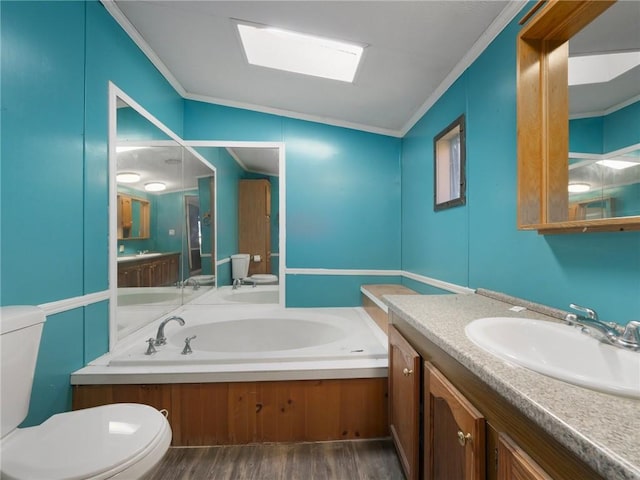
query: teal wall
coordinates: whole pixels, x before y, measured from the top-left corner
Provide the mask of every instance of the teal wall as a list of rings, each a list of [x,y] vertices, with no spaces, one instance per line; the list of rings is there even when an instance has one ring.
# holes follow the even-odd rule
[[[198,147],[194,149],[216,168],[217,204],[217,260],[228,258],[233,254],[237,253],[238,235],[238,223],[237,219],[238,205],[238,180],[243,177],[244,171],[230,155],[225,148],[213,147]],[[218,266],[217,273],[218,277],[217,282],[218,286],[231,285],[231,275],[230,262]]]
[[[570,138],[569,152],[584,153],[605,154],[626,147],[640,143],[640,100],[630,105],[605,116],[592,117],[570,120],[569,125]]]
[[[516,226],[516,38],[519,28],[515,20],[506,28],[411,130],[403,139],[402,168],[402,266],[404,270],[476,288],[483,287],[565,309],[572,302],[592,307],[605,319],[625,323],[640,314],[640,232],[575,234],[542,236],[533,231],[517,231]],[[467,137],[467,205],[438,212],[433,212],[433,137],[461,113],[466,113]]]
[[[184,138],[188,140],[235,140],[284,142],[286,146],[286,204],[287,268],[378,269],[399,270],[400,264],[400,139],[261,113],[187,100],[185,104]],[[335,277],[298,274],[286,276],[286,300],[289,307],[356,305],[360,303],[357,289],[346,296],[344,290],[363,283],[372,283],[368,276]],[[379,277],[378,282],[389,281]]]
[[[1,169],[1,231],[2,261],[0,267],[1,305],[40,304],[74,298],[108,290],[108,80],[113,81],[175,132],[181,135],[183,122],[183,100],[173,89],[98,2],[19,2],[3,1],[1,21],[2,160]],[[108,305],[106,301],[49,316],[42,335],[29,415],[24,425],[38,424],[54,413],[67,410],[72,406],[68,374],[108,350]]]

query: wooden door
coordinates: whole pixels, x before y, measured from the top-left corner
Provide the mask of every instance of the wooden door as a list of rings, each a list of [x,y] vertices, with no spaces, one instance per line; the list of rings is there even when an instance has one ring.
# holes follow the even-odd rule
[[[419,445],[420,423],[420,373],[421,360],[419,355],[393,325],[389,325],[388,329],[389,335],[389,421],[390,431],[403,469],[407,480],[415,480],[419,478]]]
[[[238,253],[250,253],[249,275],[257,273],[271,273],[270,256],[270,238],[271,234],[270,221],[271,190],[269,181],[265,179],[256,180],[240,180],[239,185],[238,228]],[[255,255],[260,255],[260,261],[255,261]]]
[[[425,480],[485,480],[485,467],[485,420],[481,413],[429,362],[425,362],[424,397],[424,444]]]
[[[506,434],[500,432],[498,443],[498,480],[552,480],[552,478]]]

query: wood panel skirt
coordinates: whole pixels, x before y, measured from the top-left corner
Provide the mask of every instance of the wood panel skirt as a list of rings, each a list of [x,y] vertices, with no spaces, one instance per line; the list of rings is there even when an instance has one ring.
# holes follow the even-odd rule
[[[127,402],[148,404],[158,409],[166,409],[173,433],[172,446],[203,446],[273,442],[314,441],[388,437],[387,378],[351,379],[259,382],[125,385],[73,385],[73,410],[108,404]]]

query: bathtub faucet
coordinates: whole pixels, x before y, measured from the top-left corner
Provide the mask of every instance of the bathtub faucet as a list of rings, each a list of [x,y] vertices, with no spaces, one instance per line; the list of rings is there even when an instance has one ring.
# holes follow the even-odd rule
[[[180,317],[176,316],[172,316],[162,321],[159,326],[154,344],[156,346],[166,345],[166,338],[164,332],[165,325],[169,322],[173,320],[177,321],[181,326],[185,326],[185,320]]]
[[[190,283],[192,285],[194,290],[198,290],[200,286],[199,282],[196,280],[192,278],[188,278],[188,279],[184,281],[183,285],[187,287]]]

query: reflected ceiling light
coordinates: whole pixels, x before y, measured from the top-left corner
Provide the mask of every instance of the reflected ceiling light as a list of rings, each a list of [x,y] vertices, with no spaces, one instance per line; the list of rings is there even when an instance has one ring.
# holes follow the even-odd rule
[[[160,182],[149,182],[151,183],[146,183],[144,187],[146,191],[155,192],[163,191],[166,189],[166,185],[164,183]]]
[[[601,160],[596,162],[597,164],[602,165],[606,167],[618,170],[622,170],[628,168],[629,168],[640,164],[632,161],[622,160],[606,159],[608,160]]]
[[[135,183],[139,181],[140,179],[140,175],[136,173],[132,172],[123,172],[116,175],[116,179],[118,183]]]
[[[569,57],[568,70],[568,82],[569,86],[586,84],[605,83],[610,81],[637,66],[640,65],[640,51],[634,51],[630,52],[615,53]]]
[[[568,185],[568,191],[571,193],[581,193],[589,191],[592,187],[588,184],[586,183],[572,183]]]
[[[137,150],[147,148],[143,146],[116,146],[116,152],[119,153]]]
[[[263,25],[236,23],[237,27],[248,63],[254,65],[352,83],[364,50],[363,46],[271,27]]]

